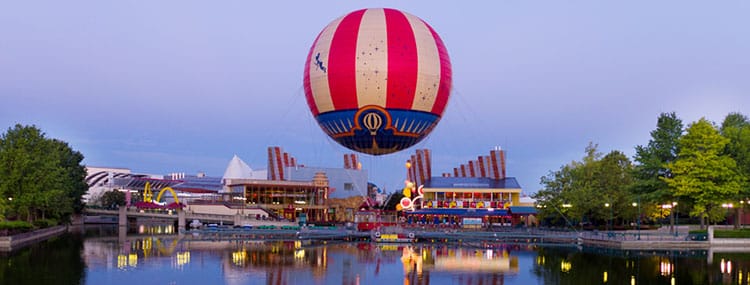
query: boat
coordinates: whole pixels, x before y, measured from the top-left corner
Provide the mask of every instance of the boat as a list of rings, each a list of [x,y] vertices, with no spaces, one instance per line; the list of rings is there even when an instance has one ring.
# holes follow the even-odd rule
[[[408,232],[401,227],[397,226],[391,226],[387,227],[382,227],[372,232],[371,239],[378,243],[411,243],[416,241],[416,236],[414,232]]]

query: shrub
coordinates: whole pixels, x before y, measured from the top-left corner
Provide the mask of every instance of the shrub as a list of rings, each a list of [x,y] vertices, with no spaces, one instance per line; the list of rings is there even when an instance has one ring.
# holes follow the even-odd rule
[[[34,227],[39,228],[45,228],[57,225],[58,223],[56,220],[52,219],[38,219],[40,220],[35,220],[33,223]]]
[[[1,222],[0,223],[0,230],[19,231],[27,231],[32,229],[32,225],[30,223],[23,221],[3,221]]]

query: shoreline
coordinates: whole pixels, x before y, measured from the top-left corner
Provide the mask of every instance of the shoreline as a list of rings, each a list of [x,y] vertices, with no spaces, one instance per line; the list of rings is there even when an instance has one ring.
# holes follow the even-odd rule
[[[11,252],[39,242],[45,241],[49,239],[64,234],[68,229],[68,225],[60,225],[52,227],[9,236],[4,236],[0,237],[0,252]]]
[[[676,236],[656,235],[647,232],[639,235],[614,237],[593,232],[571,232],[541,231],[533,229],[526,229],[507,231],[436,230],[420,229],[405,229],[405,232],[412,233],[414,238],[404,244],[419,242],[450,242],[469,243],[473,242],[494,243],[518,243],[535,244],[539,243],[562,244],[625,250],[698,250],[733,251],[747,251],[750,246],[750,239],[714,238],[711,234],[708,239],[703,241],[687,240],[685,235]],[[220,228],[207,230],[181,230],[179,235],[199,236],[213,240],[262,240],[271,239],[294,240],[322,240],[367,241],[375,243],[380,243],[371,237],[378,231],[364,232],[342,229],[270,229],[264,230],[256,229]],[[62,225],[15,235],[0,237],[0,252],[11,252],[25,247],[63,234],[69,230],[69,226]]]
[[[373,237],[377,231],[363,232],[339,229],[333,230],[287,230],[277,229],[273,230],[239,229],[225,228],[227,229],[197,230],[185,231],[180,233],[199,239],[222,240],[322,240],[365,241],[375,243],[401,244],[447,242],[470,243],[508,243],[576,245],[580,246],[624,250],[638,250],[642,251],[657,250],[704,250],[741,251],[750,245],[750,240],[728,239],[715,239],[702,241],[686,240],[687,235],[674,236],[670,235],[655,235],[643,232],[639,241],[636,236],[615,238],[589,232],[563,232],[529,231],[523,230],[498,232],[488,231],[465,231],[457,230],[453,231],[407,230],[403,234],[413,233],[411,240],[399,242],[386,242],[376,241]],[[384,232],[380,234],[389,234]]]

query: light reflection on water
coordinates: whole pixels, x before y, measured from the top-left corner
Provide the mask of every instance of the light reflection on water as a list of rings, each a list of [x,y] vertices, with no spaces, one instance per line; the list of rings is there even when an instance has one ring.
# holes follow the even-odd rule
[[[750,284],[750,253],[714,253],[703,250],[663,251],[621,251],[608,249],[487,243],[457,244],[434,243],[420,244],[391,244],[294,241],[230,241],[204,240],[192,235],[154,234],[158,229],[134,230],[127,234],[99,228],[86,230],[83,234],[65,236],[0,257],[0,284],[76,284],[68,280],[80,280],[81,284],[323,284],[599,284]]]
[[[519,256],[512,253],[524,251],[529,259],[531,247],[509,246],[498,245],[491,248],[468,248],[451,245],[425,244],[399,244],[351,243],[315,241],[208,241],[197,239],[193,236],[161,235],[130,235],[123,239],[117,237],[85,239],[84,244],[84,253],[87,266],[87,283],[130,284],[134,277],[149,280],[161,280],[177,284],[195,284],[199,281],[211,284],[321,284],[440,284],[444,282],[456,284],[507,284],[506,279],[517,275],[519,271]]]

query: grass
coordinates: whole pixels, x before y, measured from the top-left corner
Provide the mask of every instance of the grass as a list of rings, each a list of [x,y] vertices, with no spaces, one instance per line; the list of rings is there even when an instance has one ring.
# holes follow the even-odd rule
[[[714,237],[717,238],[745,238],[750,239],[750,229],[739,229],[735,230],[715,230],[714,233]]]
[[[714,238],[745,238],[750,239],[750,229],[739,229],[735,230],[714,230]],[[692,230],[688,233],[692,235],[707,234],[707,230]]]

